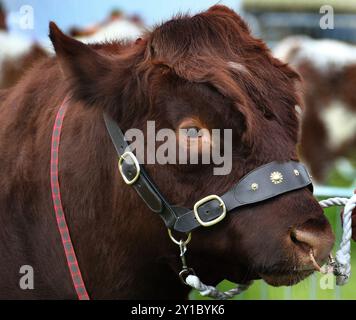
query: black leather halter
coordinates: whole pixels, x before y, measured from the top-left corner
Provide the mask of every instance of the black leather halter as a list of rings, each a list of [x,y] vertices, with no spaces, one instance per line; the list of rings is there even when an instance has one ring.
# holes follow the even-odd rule
[[[161,216],[167,228],[187,233],[200,226],[211,226],[221,221],[226,215],[237,208],[270,199],[291,191],[307,187],[312,188],[312,182],[309,174],[304,165],[298,162],[292,161],[280,163],[276,162],[272,162],[259,167],[247,174],[222,196],[212,195],[206,197],[196,202],[193,209],[175,206],[171,206],[164,198],[131,151],[123,133],[117,124],[108,114],[104,113],[104,118],[107,129],[118,154],[119,158],[119,170],[126,184],[131,185],[150,209]]]

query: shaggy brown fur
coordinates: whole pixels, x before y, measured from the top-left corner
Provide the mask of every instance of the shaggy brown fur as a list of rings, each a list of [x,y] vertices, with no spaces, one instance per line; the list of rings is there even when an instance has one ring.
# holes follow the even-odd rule
[[[147,171],[170,203],[190,207],[199,199],[210,194],[223,194],[245,174],[256,167],[274,160],[282,161],[295,159],[298,127],[294,106],[298,102],[294,86],[299,77],[291,69],[273,58],[263,42],[251,36],[246,25],[235,12],[223,6],[215,6],[195,16],[179,16],[159,26],[135,43],[88,46],[66,36],[52,23],[50,36],[58,57],[47,60],[33,70],[16,86],[2,97],[0,109],[0,244],[0,298],[75,298],[52,208],[49,172],[51,136],[54,118],[63,99],[69,92],[74,96],[64,122],[59,159],[61,188],[65,213],[85,283],[92,298],[134,299],[139,298],[186,298],[188,290],[178,279],[179,265],[178,248],[169,239],[163,222],[145,206],[133,189],[124,184],[117,169],[117,156],[104,125],[102,115],[103,110],[109,112],[125,131],[130,128],[145,128],[147,120],[156,120],[156,129],[165,128],[176,129],[182,119],[195,116],[210,128],[231,128],[233,132],[233,171],[228,176],[213,176],[212,165],[146,165]],[[313,272],[302,270],[308,253],[292,235],[294,228],[307,230],[319,239],[320,246],[315,254],[318,261],[325,259],[333,245],[333,235],[321,209],[309,190],[302,189],[265,202],[238,210],[216,226],[195,231],[189,249],[188,260],[205,282],[215,284],[225,278],[239,283],[262,277],[274,285],[295,283]],[[32,265],[35,272],[35,290],[22,291],[18,286],[20,265]],[[245,68],[233,68],[229,62],[240,63]]]

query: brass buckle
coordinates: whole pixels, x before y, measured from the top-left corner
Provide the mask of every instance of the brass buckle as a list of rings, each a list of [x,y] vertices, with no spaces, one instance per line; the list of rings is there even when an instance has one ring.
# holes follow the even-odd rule
[[[207,227],[211,226],[216,224],[225,218],[227,210],[226,209],[225,203],[223,201],[219,196],[215,195],[210,195],[195,203],[194,208],[194,213],[197,220],[202,226]],[[200,217],[198,212],[198,208],[211,200],[217,200],[219,201],[223,211],[221,215],[213,220],[206,222],[203,221]]]
[[[136,157],[132,152],[128,151],[129,152],[125,152],[119,159],[118,165],[120,173],[123,179],[127,185],[131,185],[135,183],[138,179],[140,175],[140,166],[138,161]],[[128,157],[131,159],[135,166],[137,172],[134,178],[130,180],[126,178],[125,174],[123,172],[122,168],[122,164]]]

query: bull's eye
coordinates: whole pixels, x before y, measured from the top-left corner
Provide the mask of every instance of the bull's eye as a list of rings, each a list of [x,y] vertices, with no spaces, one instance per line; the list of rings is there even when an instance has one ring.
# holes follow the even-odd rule
[[[179,124],[178,128],[185,138],[186,139],[195,139],[200,138],[204,135],[203,133],[203,129],[205,126],[198,118],[194,117],[191,118],[186,118]]]
[[[186,136],[189,138],[197,138],[202,137],[202,133],[200,132],[200,128],[196,127],[191,127],[189,128],[184,128],[186,131]]]
[[[199,153],[202,153],[209,149],[211,142],[210,132],[205,124],[201,120],[196,117],[192,118],[186,118],[181,122],[177,128],[177,136],[179,143],[180,148],[186,149],[190,149],[191,154],[194,150]]]

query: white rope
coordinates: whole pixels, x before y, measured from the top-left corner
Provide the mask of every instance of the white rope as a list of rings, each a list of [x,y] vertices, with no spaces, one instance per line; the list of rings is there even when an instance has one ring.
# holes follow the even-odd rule
[[[351,273],[351,248],[352,226],[352,212],[356,205],[356,194],[349,199],[336,197],[325,200],[319,202],[322,207],[324,208],[332,206],[344,206],[343,221],[343,233],[342,238],[339,249],[336,253],[336,257],[335,258],[338,265],[338,270],[337,270],[340,274],[336,276],[336,281],[337,285],[343,285],[347,283],[350,277]]]
[[[345,206],[343,217],[343,231],[342,240],[340,244],[340,248],[336,254],[336,260],[340,274],[336,275],[336,279],[337,285],[344,285],[349,279],[351,272],[351,245],[350,245],[352,233],[352,212],[356,205],[356,195],[353,195],[350,199],[338,197],[323,200],[319,202],[322,208],[325,208],[333,206]],[[201,296],[206,296],[211,298],[223,300],[230,299],[246,290],[252,283],[236,285],[238,286],[225,292],[220,291],[215,287],[206,285],[195,275],[189,275],[185,280],[188,285],[200,292]]]
[[[225,300],[230,299],[246,290],[250,286],[252,282],[249,283],[244,285],[238,285],[237,287],[224,292],[219,291],[216,287],[206,285],[195,275],[189,275],[185,280],[188,285],[195,289],[199,291],[202,296],[206,296],[212,298],[221,300]]]

